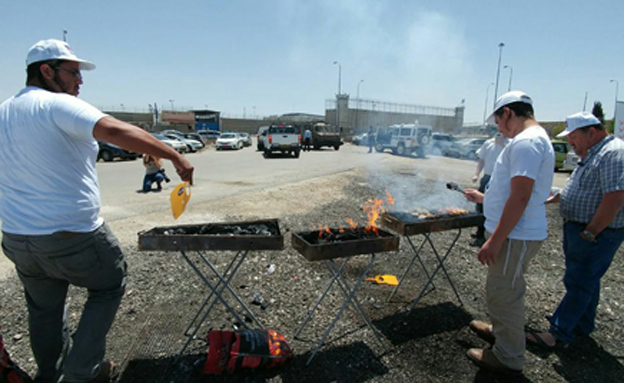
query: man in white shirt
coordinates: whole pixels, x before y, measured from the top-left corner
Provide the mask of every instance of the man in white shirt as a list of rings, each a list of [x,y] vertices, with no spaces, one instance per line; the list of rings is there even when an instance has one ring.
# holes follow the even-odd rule
[[[480,180],[478,191],[484,194],[487,184],[489,183],[496,159],[506,145],[507,141],[500,132],[497,132],[494,137],[486,141],[477,152],[478,162],[475,173],[472,179],[473,183],[476,183],[482,170],[483,170],[483,176]],[[472,235],[475,240],[471,245],[480,247],[485,241],[485,228],[482,223],[477,229],[476,233]],[[476,207],[477,212],[483,213],[483,204],[478,203]]]
[[[70,382],[108,383],[114,377],[114,363],[104,361],[106,336],[111,326],[125,290],[126,280],[126,265],[120,244],[100,216],[100,190],[95,166],[98,152],[98,139],[135,151],[171,160],[181,179],[192,183],[193,167],[185,158],[153,137],[150,133],[107,115],[76,97],[83,82],[81,70],[94,70],[95,64],[78,58],[66,42],[51,39],[39,41],[31,47],[27,56],[27,87],[0,105],[0,218],[2,222],[2,247],[5,255],[15,264],[18,276],[23,283],[29,315],[28,319],[32,351],[38,367],[35,381],[43,383]],[[70,284],[87,289],[88,297],[70,346],[65,300]]]
[[[492,324],[475,320],[470,323],[470,327],[479,336],[495,344],[491,349],[469,349],[466,355],[480,367],[503,373],[520,374],[524,364],[525,340],[524,326],[525,322],[524,297],[526,289],[524,275],[531,260],[547,237],[547,222],[544,202],[549,195],[553,177],[554,153],[549,136],[535,119],[531,98],[523,92],[513,91],[502,95],[496,102],[494,111],[489,120],[496,123],[500,132],[511,140],[498,157],[495,163],[490,182],[485,195],[474,189],[466,189],[466,198],[473,202],[483,202],[487,240],[476,255],[481,263],[488,266],[486,289],[487,307]]]

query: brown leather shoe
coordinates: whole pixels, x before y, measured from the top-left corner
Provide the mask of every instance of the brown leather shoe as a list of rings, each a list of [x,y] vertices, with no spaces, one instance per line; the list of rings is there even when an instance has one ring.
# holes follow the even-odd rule
[[[479,337],[487,342],[491,344],[495,344],[495,338],[492,332],[492,325],[482,321],[478,320],[472,320],[469,324],[470,329]]]
[[[510,375],[521,375],[523,371],[510,368],[501,363],[496,357],[491,349],[478,349],[474,348],[467,351],[467,357],[472,361],[478,366],[485,369],[495,372]]]

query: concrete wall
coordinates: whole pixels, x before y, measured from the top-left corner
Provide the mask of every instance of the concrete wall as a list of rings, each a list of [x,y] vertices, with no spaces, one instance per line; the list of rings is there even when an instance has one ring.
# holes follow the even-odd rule
[[[433,131],[456,134],[460,134],[463,123],[464,111],[463,105],[454,109],[433,107],[420,107],[416,105],[408,105],[379,102],[373,104],[373,109],[361,108],[349,108],[349,94],[338,95],[333,108],[326,108],[325,115],[325,122],[342,127],[342,134],[346,136],[367,132],[370,125],[376,128],[391,125],[397,123],[413,123],[417,120],[419,124],[431,126]],[[359,100],[352,101],[351,105],[360,105]],[[376,105],[381,108],[386,110],[375,110]],[[334,109],[336,104],[339,110]],[[415,112],[406,112],[405,110],[413,111]],[[417,112],[424,111],[422,114]]]

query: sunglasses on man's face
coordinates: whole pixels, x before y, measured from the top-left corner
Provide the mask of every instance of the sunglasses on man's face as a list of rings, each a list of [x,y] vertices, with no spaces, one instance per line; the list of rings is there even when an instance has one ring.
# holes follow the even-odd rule
[[[80,80],[82,80],[82,76],[80,71],[75,69],[67,68],[60,66],[54,66],[53,69],[57,70],[61,70],[67,72],[71,74],[76,78]]]

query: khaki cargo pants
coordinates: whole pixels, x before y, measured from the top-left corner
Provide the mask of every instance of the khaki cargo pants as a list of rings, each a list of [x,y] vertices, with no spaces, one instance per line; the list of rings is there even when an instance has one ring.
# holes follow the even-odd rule
[[[486,285],[486,295],[488,309],[496,342],[493,348],[493,352],[500,362],[512,369],[521,370],[525,362],[524,354],[526,345],[524,327],[526,322],[525,315],[524,298],[526,290],[526,283],[524,276],[530,262],[542,245],[543,241],[527,241],[507,239],[504,244],[493,265],[489,266]],[[492,233],[485,233],[488,238]]]

